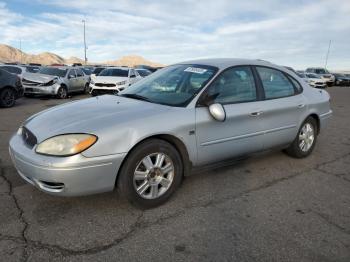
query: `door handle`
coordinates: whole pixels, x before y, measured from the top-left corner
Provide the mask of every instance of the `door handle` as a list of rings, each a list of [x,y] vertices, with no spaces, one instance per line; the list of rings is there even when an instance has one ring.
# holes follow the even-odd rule
[[[304,108],[305,106],[305,104],[300,104],[299,103],[298,108]]]
[[[250,115],[255,117],[260,115],[264,112],[262,111],[258,111],[250,113]]]

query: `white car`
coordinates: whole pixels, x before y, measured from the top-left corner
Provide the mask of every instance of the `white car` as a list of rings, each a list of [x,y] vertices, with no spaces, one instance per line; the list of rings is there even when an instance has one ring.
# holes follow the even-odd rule
[[[329,86],[333,86],[335,81],[335,79],[334,75],[331,74],[327,69],[318,67],[311,67],[313,68],[308,68],[304,71],[307,73],[312,73],[317,75],[318,77],[323,79],[326,80],[327,85]]]
[[[327,79],[322,78],[316,74],[312,73],[297,73],[299,77],[300,77],[305,81],[311,86],[317,88],[326,88],[327,86]]]
[[[101,94],[111,93],[114,94],[118,93],[126,88],[132,84],[142,79],[142,77],[134,69],[123,67],[109,67],[100,72],[98,76],[92,76],[90,83],[90,95],[95,96]]]

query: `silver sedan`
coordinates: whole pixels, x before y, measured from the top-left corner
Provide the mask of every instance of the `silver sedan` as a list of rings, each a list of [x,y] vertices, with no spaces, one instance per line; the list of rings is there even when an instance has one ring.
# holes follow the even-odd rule
[[[285,149],[286,153],[295,158],[305,158],[313,151],[318,134],[332,114],[329,94],[324,90],[314,89],[292,72],[268,62],[257,60],[229,59],[209,59],[185,62],[169,66],[147,77],[116,95],[106,95],[73,102],[58,106],[39,113],[26,120],[10,141],[10,154],[20,176],[29,183],[41,190],[54,195],[67,196],[83,195],[111,191],[117,187],[122,195],[135,204],[145,207],[154,207],[166,201],[179,186],[183,177],[191,172],[191,168],[274,148]]]

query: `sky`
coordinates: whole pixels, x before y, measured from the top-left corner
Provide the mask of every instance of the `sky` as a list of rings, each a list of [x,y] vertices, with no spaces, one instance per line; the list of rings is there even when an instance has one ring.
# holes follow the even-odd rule
[[[0,0],[0,43],[19,48],[21,40],[23,52],[35,54],[47,51],[66,57],[74,56],[84,58],[83,39],[83,18],[86,22],[87,57],[90,62],[100,62],[117,59],[125,55],[140,55],[150,60],[165,64],[170,64],[197,58],[231,57],[267,60],[277,64],[292,66],[297,69],[304,69],[310,66],[324,66],[330,39],[331,43],[327,68],[335,70],[350,69],[350,0],[279,0],[215,0],[187,0],[183,1],[165,0],[115,0],[69,0],[12,0],[6,1]]]

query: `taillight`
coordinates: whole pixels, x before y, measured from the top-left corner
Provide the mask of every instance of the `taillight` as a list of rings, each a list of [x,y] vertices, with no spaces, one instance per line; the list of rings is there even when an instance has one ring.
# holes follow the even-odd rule
[[[22,86],[22,82],[20,77],[17,77],[15,85],[18,87],[21,87]]]

